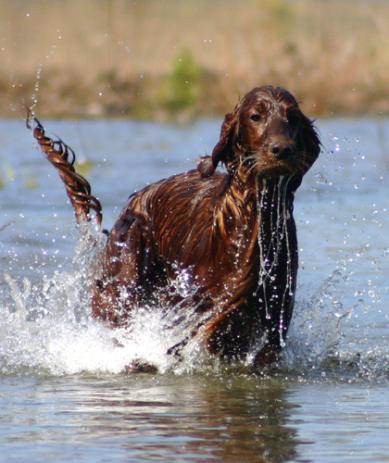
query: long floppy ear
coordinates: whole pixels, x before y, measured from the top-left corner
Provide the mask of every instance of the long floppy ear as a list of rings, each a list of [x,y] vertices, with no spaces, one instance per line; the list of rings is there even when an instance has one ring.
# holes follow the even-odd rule
[[[297,149],[301,157],[299,169],[299,174],[294,176],[290,185],[295,191],[300,185],[305,174],[312,166],[318,157],[321,149],[321,143],[313,122],[301,112],[301,123],[297,140]]]
[[[234,111],[225,115],[225,117],[221,127],[220,137],[212,152],[211,156],[202,157],[197,167],[202,177],[210,177],[215,171],[219,162],[227,161],[229,155],[233,149],[233,142],[238,116],[238,112],[239,106],[237,105]]]
[[[304,174],[309,170],[318,157],[320,152],[321,146],[320,140],[313,122],[307,117],[302,113],[301,123],[301,127],[299,132],[299,136],[298,143],[301,147],[301,151],[305,154],[303,158],[306,169]]]

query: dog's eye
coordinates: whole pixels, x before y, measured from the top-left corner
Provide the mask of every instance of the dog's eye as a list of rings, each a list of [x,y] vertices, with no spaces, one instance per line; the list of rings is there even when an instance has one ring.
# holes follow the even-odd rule
[[[259,122],[262,118],[261,114],[257,113],[253,113],[250,117],[251,120],[257,122]]]

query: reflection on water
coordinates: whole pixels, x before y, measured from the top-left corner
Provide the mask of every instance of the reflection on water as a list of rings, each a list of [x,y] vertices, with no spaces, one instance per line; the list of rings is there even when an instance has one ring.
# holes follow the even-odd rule
[[[387,441],[389,408],[386,387],[320,383],[297,383],[285,377],[281,379],[262,379],[237,373],[230,370],[222,374],[181,376],[167,375],[108,376],[24,377],[3,377],[0,382],[0,406],[2,410],[0,421],[1,461],[76,461],[81,462],[130,461],[135,463],[143,461],[196,462],[208,461],[222,462],[351,461],[387,461],[389,446]]]
[[[114,456],[129,457],[129,461],[160,461],[178,462],[182,461],[249,462],[267,461],[272,462],[290,461],[296,458],[297,432],[289,425],[291,412],[296,406],[289,401],[286,388],[279,382],[272,380],[260,381],[256,378],[235,375],[227,376],[154,377],[141,375],[137,377],[120,377],[48,379],[30,382],[24,378],[19,383],[9,378],[2,387],[17,390],[12,399],[2,400],[3,422],[9,424],[8,432],[2,431],[0,438],[14,443],[20,452],[33,446],[38,449],[37,456],[47,461],[68,460],[76,450],[79,461],[87,461],[92,444],[101,461],[110,454],[112,447]],[[56,432],[46,432],[53,428]]]

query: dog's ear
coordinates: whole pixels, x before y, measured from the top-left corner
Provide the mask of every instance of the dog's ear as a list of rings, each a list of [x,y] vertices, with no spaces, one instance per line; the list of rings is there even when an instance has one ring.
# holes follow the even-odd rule
[[[313,122],[301,112],[301,126],[299,131],[298,142],[299,147],[300,151],[304,153],[304,162],[306,166],[305,174],[313,164],[319,155],[321,147],[321,144]]]
[[[295,191],[300,185],[305,174],[311,167],[319,155],[321,147],[320,140],[313,122],[300,111],[300,126],[297,141],[297,150],[301,157],[299,172],[298,174],[294,176],[290,184],[291,188]]]
[[[234,136],[236,132],[236,128],[238,117],[238,105],[233,112],[226,114],[221,128],[220,137],[212,152],[212,156],[206,156],[201,159],[197,167],[200,173],[204,177],[208,177],[212,175],[216,169],[219,162],[226,162],[233,152],[233,148]]]

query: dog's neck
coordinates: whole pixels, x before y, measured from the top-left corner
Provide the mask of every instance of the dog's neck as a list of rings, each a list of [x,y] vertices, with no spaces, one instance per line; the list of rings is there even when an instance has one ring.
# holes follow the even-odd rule
[[[258,226],[257,235],[259,266],[257,289],[257,298],[263,302],[264,314],[270,325],[268,336],[273,344],[283,346],[292,310],[295,290],[298,264],[298,249],[296,228],[293,216],[294,187],[293,177],[280,177],[276,179],[257,179],[257,212]]]
[[[271,328],[271,337],[276,336],[271,342],[283,344],[293,303],[296,284],[298,258],[296,230],[293,213],[294,192],[301,179],[290,176],[268,178],[249,175],[247,171],[240,169],[229,176],[227,186],[215,210],[214,230],[216,241],[220,243],[220,236],[234,245],[238,281],[252,280],[254,298],[259,302],[261,316]],[[238,286],[235,292],[239,293]]]
[[[283,237],[288,226],[293,220],[293,212],[294,192],[299,181],[292,176],[264,177],[254,175],[253,171],[241,165],[237,170],[230,171],[226,183],[226,187],[215,210],[215,231],[234,239],[243,235],[249,240],[259,237],[266,251],[269,246],[274,247],[274,236]]]
[[[256,213],[261,216],[266,214],[268,210],[273,210],[275,206],[285,206],[292,214],[293,209],[294,193],[302,180],[297,176],[289,175],[279,176],[264,176],[258,175],[250,168],[241,164],[238,168],[229,171],[228,187],[225,194],[239,203],[243,207],[251,201],[255,201],[256,205]],[[276,199],[279,202],[275,204]]]
[[[262,261],[263,271],[268,271],[268,266],[274,264],[269,262],[277,259],[283,248],[290,247],[288,242],[290,231],[290,227],[294,225],[293,212],[294,192],[291,187],[292,177],[286,176],[272,179],[266,178],[256,178],[256,212],[258,224],[257,234],[260,256]]]

